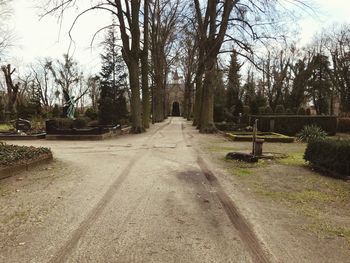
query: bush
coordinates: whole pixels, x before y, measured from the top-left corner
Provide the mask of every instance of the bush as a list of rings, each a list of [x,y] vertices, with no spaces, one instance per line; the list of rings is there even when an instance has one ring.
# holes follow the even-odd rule
[[[300,107],[297,111],[297,115],[306,115],[306,113],[305,109],[301,107],[301,109]]]
[[[265,114],[265,107],[259,107],[258,111],[259,113],[259,115],[261,115]]]
[[[292,110],[289,108],[287,108],[285,112],[287,115],[293,115],[294,114]]]
[[[350,118],[338,118],[338,132],[350,132]]]
[[[55,117],[60,117],[62,113],[62,109],[60,109],[59,105],[55,104],[52,110],[52,116]]]
[[[308,126],[304,126],[304,127],[301,131],[301,132],[296,135],[299,141],[304,142],[309,142],[313,140],[324,140],[328,134],[319,127],[315,125],[310,125]]]
[[[250,107],[246,105],[244,105],[243,108],[243,115],[247,115],[250,114]]]
[[[285,109],[283,105],[277,105],[275,110],[275,114],[278,114],[276,115],[280,114],[284,114],[285,113]]]
[[[47,148],[41,148],[43,147],[37,148],[32,146],[28,147],[29,146],[23,146],[9,145],[0,142],[0,167],[3,166],[7,166],[20,162],[24,162],[28,160],[34,159],[44,154],[51,154],[51,150]]]
[[[335,135],[337,131],[337,118],[334,116],[314,116],[282,115],[271,115],[267,116],[263,115],[261,116],[251,116],[252,123],[257,119],[259,120],[258,125],[259,131],[266,132],[275,132],[291,136],[293,136],[300,132],[305,126],[310,125],[315,125],[319,127],[330,135]]]
[[[309,142],[304,155],[304,159],[314,166],[345,176],[350,176],[350,140],[329,140],[315,141],[311,141]]]
[[[62,129],[72,129],[73,127],[73,121],[72,119],[64,118],[55,118],[54,120],[57,127],[57,128]]]
[[[268,105],[265,109],[265,113],[266,115],[270,115],[273,114],[273,109],[269,106]]]
[[[85,116],[91,119],[92,120],[97,120],[98,116],[97,110],[96,112],[91,106],[90,108],[86,109],[85,114]]]
[[[92,120],[91,119],[87,117],[79,117],[81,118],[76,118],[73,122],[73,127],[79,129],[86,128],[88,123]]]

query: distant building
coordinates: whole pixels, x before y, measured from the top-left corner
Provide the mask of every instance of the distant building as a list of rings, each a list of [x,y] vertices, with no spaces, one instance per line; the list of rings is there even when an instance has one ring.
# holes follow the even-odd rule
[[[183,116],[185,87],[182,79],[183,78],[178,75],[177,69],[176,71],[172,73],[172,77],[170,82],[166,85],[166,114],[172,116]]]

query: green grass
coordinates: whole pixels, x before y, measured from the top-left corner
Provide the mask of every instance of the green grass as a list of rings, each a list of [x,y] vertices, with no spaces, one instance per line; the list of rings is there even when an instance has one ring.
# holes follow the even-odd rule
[[[269,197],[278,201],[278,200],[282,200],[298,204],[299,203],[320,202],[331,202],[337,199],[333,196],[323,192],[314,190],[305,190],[297,192],[291,192],[273,191],[258,189],[257,193],[267,197]]]
[[[13,129],[13,126],[9,124],[0,124],[0,132],[6,132],[10,130],[11,129]]]
[[[233,169],[233,172],[236,176],[241,177],[246,177],[251,175],[255,173],[250,169],[238,168],[235,169]]]
[[[310,229],[316,233],[320,233],[329,235],[333,236],[344,237],[350,246],[350,228],[346,227],[335,226],[330,223],[326,222],[317,222],[311,225],[310,224]]]
[[[305,160],[303,159],[304,153],[300,152],[296,153],[294,153],[288,154],[287,158],[282,158],[277,160],[278,163],[286,165],[302,166],[306,164]]]

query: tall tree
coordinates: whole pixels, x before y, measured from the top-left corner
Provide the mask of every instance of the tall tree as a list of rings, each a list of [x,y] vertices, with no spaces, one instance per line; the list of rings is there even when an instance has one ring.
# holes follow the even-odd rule
[[[193,97],[195,76],[197,65],[197,56],[198,44],[196,34],[196,32],[193,24],[191,20],[190,22],[184,24],[180,34],[182,46],[181,44],[180,60],[180,64],[184,73],[184,83],[185,87],[184,102],[184,112],[183,116],[189,120],[191,120],[193,113]]]
[[[73,23],[73,27],[79,18],[90,11],[95,10],[107,11],[116,16],[119,23],[118,26],[120,32],[122,43],[122,55],[128,69],[129,82],[131,93],[131,97],[130,101],[131,107],[131,132],[135,133],[139,133],[144,130],[142,125],[141,112],[140,85],[140,34],[140,13],[141,1],[127,1],[116,0],[112,1],[108,0],[95,1],[90,1],[90,7],[84,9],[80,11]],[[47,5],[45,5],[45,15],[57,12],[62,20],[64,11],[72,7],[78,7],[85,6],[80,1],[70,0],[65,1],[47,0]]]
[[[240,112],[241,114],[243,109],[243,105],[241,99],[241,94],[240,71],[241,65],[238,61],[238,59],[236,50],[233,50],[231,57],[231,59],[228,74],[228,80],[226,92],[226,107],[231,114],[235,116],[238,116]]]
[[[127,75],[125,72],[126,67],[116,41],[117,41],[115,26],[110,26],[104,41],[102,43],[104,48],[104,52],[101,56],[102,63],[102,67],[100,75],[100,89],[99,110],[99,119],[102,124],[112,124],[117,122],[126,117],[126,101],[125,97],[127,85],[126,84]]]
[[[348,24],[339,27],[335,27],[329,34],[327,37],[327,44],[331,59],[332,63],[332,69],[331,80],[333,85],[339,94],[341,110],[344,112],[350,112],[350,25]]]
[[[0,55],[2,55],[7,49],[9,47],[13,44],[14,38],[14,36],[8,25],[8,20],[10,19],[12,12],[10,5],[12,4],[12,0],[0,0]]]
[[[154,116],[155,122],[160,122],[164,120],[168,114],[166,105],[166,89],[167,75],[169,71],[168,58],[170,50],[171,52],[172,45],[175,41],[175,35],[176,25],[179,21],[180,9],[179,10],[180,2],[179,0],[170,1],[168,0],[155,0],[151,5],[150,19],[151,23],[150,31],[151,51],[154,82],[155,86],[153,95],[154,105]]]
[[[5,79],[7,90],[7,102],[5,110],[8,114],[13,115],[16,111],[16,104],[19,92],[19,83],[14,84],[12,76],[16,69],[12,69],[10,64],[0,67],[3,72]]]
[[[150,110],[150,100],[149,77],[149,40],[149,0],[144,0],[144,7],[143,14],[144,12],[143,21],[143,47],[141,57],[141,63],[142,85],[142,114],[143,112],[142,118],[143,128],[149,128]]]
[[[329,114],[329,100],[328,100],[330,93],[331,89],[330,72],[330,64],[327,56],[317,53],[313,58],[310,64],[310,77],[308,83],[308,92],[310,95],[314,104],[317,114]]]
[[[202,104],[196,107],[200,107],[199,124],[200,132],[213,132],[216,130],[213,117],[214,109],[214,90],[213,85],[215,81],[215,66],[217,62],[217,57],[220,51],[226,32],[231,12],[237,1],[228,0],[222,1],[214,1],[208,0],[203,15],[200,0],[194,0],[196,19],[198,27],[200,48],[204,55],[199,63],[202,63],[204,68],[204,79],[202,87],[201,98],[200,103]]]
[[[140,33],[139,21],[140,9],[140,5],[141,1],[126,1],[122,4],[120,0],[115,0],[115,4],[112,4],[116,7],[123,48],[122,49],[122,54],[129,71],[129,81],[131,92],[131,107],[132,133],[141,133],[144,129],[142,124],[141,113],[140,88],[139,78],[140,78]]]

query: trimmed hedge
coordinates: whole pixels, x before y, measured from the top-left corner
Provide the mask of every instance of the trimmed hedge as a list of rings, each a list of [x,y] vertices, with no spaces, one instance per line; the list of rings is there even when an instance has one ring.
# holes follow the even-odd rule
[[[350,132],[350,118],[338,118],[338,132]]]
[[[25,162],[29,160],[37,158],[45,154],[51,154],[51,149],[42,147],[38,148],[31,146],[25,146],[9,145],[4,143],[0,143],[0,167],[3,166],[7,166],[12,165],[19,162]]]
[[[330,172],[344,176],[350,176],[350,140],[333,140],[329,139],[319,141],[317,140],[309,142],[304,155],[304,159],[317,168],[320,168]]]
[[[304,126],[311,125],[315,125],[326,131],[328,135],[335,135],[337,131],[337,118],[334,116],[311,116],[289,115],[267,115],[259,116],[255,115],[250,117],[253,124],[256,118],[258,121],[258,130],[264,132],[275,132],[291,136],[294,136],[302,130]]]

